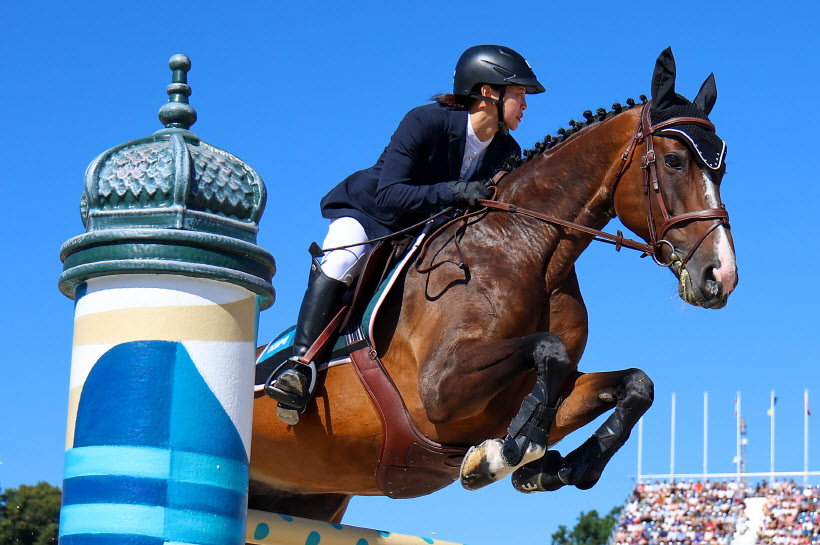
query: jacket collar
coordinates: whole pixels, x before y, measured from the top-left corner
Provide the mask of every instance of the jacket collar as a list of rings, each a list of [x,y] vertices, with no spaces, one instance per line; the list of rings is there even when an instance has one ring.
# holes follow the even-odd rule
[[[469,113],[463,110],[454,111],[448,110],[449,125],[448,129],[449,137],[449,167],[451,180],[458,180],[460,176],[460,170],[463,159],[466,142],[466,126]]]

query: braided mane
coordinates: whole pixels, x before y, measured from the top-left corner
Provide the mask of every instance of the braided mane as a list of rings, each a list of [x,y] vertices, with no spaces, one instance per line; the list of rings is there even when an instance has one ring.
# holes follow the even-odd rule
[[[612,111],[608,111],[603,108],[598,108],[594,115],[590,109],[582,113],[586,121],[577,121],[572,118],[569,122],[569,128],[559,128],[557,132],[557,137],[547,134],[543,141],[534,143],[534,148],[525,150],[522,158],[514,158],[514,169],[522,165],[544,152],[552,149],[583,129],[595,123],[600,122],[619,114],[623,111],[636,107],[635,99],[629,98],[626,101],[626,107],[617,102],[612,105]],[[646,104],[648,98],[644,95],[640,95],[639,97],[643,104]]]

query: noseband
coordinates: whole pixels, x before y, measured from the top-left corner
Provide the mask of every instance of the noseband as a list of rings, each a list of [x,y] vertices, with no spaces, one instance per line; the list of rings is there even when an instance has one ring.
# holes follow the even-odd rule
[[[621,158],[622,162],[615,176],[612,188],[612,195],[625,170],[635,146],[636,141],[643,139],[645,147],[645,154],[642,158],[643,180],[646,213],[653,259],[661,266],[670,266],[680,258],[676,257],[674,244],[663,238],[671,228],[681,223],[702,220],[713,220],[714,222],[703,234],[680,262],[683,268],[708,235],[720,225],[729,228],[728,212],[718,198],[719,208],[688,212],[675,216],[670,216],[660,189],[653,140],[654,134],[668,127],[681,124],[698,124],[714,131],[714,125],[707,120],[691,117],[675,117],[655,125],[651,124],[649,114],[651,107],[651,100],[644,106],[638,126]],[[658,233],[651,204],[653,192],[664,220]],[[667,245],[670,250],[669,261],[663,262],[659,259],[663,245]]]

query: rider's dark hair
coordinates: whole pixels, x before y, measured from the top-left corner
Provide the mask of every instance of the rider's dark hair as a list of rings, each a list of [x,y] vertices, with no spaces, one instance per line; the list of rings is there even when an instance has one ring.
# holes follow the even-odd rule
[[[437,102],[450,110],[469,110],[476,99],[470,97],[448,93],[449,94],[437,94],[429,99]]]
[[[451,110],[469,110],[470,108],[477,99],[469,96],[457,95],[449,93],[447,94],[437,94],[430,98]],[[474,87],[472,91],[475,94],[480,94],[481,88],[484,84],[479,82]],[[496,93],[500,93],[501,87],[500,85],[489,85]]]

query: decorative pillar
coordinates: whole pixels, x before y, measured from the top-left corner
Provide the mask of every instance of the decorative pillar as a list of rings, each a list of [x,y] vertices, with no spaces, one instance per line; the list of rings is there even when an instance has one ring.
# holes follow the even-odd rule
[[[266,198],[264,182],[249,165],[227,152],[201,141],[190,129],[197,113],[188,102],[190,59],[176,54],[169,62],[173,73],[168,102],[158,112],[165,128],[148,137],[123,144],[101,154],[88,166],[80,209],[86,233],[67,241],[60,250],[65,269],[59,280],[60,291],[76,302],[60,533],[60,544],[243,544],[245,535],[252,408],[253,372],[259,311],[273,304],[274,294],[270,281],[275,269],[273,257],[255,243]]]

